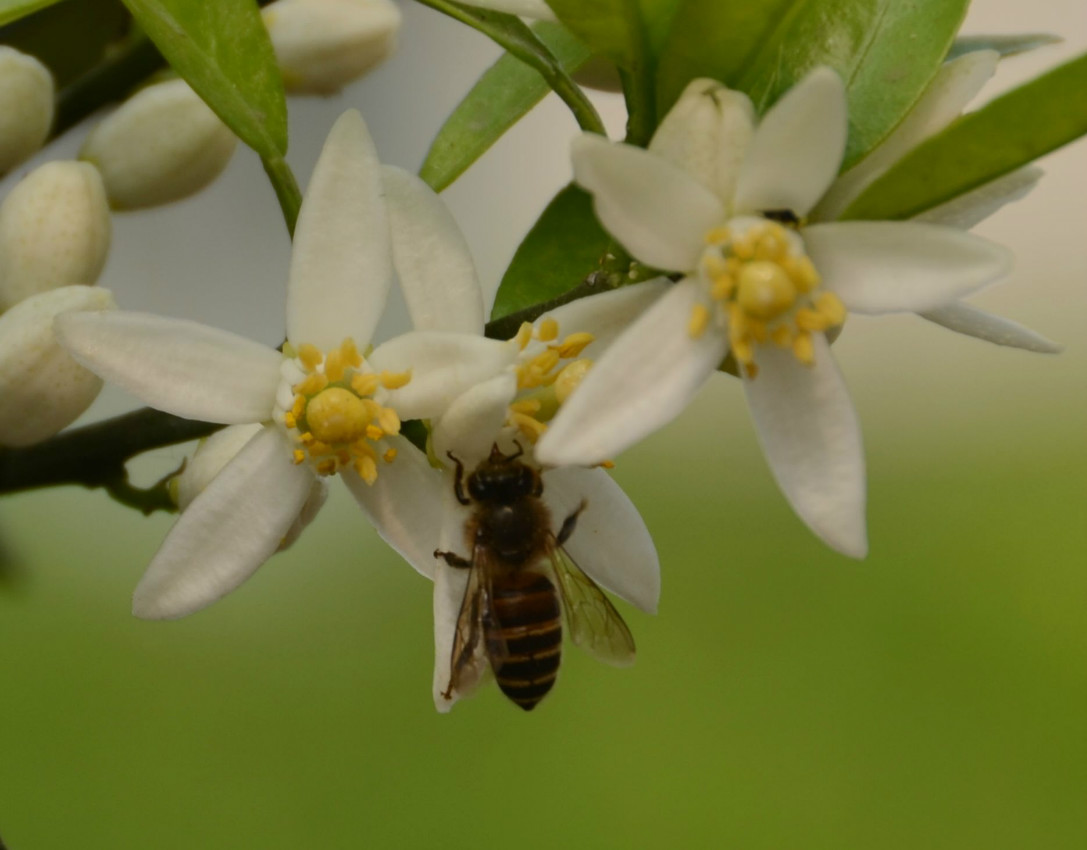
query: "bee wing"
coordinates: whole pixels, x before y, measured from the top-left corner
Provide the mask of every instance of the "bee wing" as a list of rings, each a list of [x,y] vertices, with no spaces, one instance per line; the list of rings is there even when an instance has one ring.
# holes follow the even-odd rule
[[[595,582],[587,576],[557,542],[553,542],[549,555],[562,599],[567,628],[573,642],[598,660],[614,666],[630,666],[636,654],[634,640],[622,617]]]
[[[491,570],[488,565],[488,553],[484,547],[476,547],[473,557],[461,607],[458,615],[454,640],[451,652],[450,681],[443,695],[447,699],[451,699],[454,692],[462,693],[475,687],[487,673],[483,661],[484,653],[493,666],[499,666],[506,655],[505,641],[485,640],[484,621],[492,619],[491,598]]]

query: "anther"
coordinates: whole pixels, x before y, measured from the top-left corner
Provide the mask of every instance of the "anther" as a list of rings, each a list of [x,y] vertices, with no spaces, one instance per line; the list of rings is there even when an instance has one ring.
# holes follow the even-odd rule
[[[796,358],[806,365],[812,365],[814,362],[814,347],[811,334],[807,332],[799,332],[793,342],[793,353]]]
[[[514,338],[514,341],[520,350],[524,349],[532,338],[533,332],[533,327],[531,323],[527,322],[523,322]]]
[[[308,343],[300,345],[297,350],[297,357],[303,366],[308,371],[312,371],[321,363],[323,356],[319,349],[315,346]]]
[[[698,339],[703,335],[709,324],[711,314],[708,308],[702,304],[695,304],[692,309],[691,315],[688,324],[688,335],[693,339]]]
[[[548,317],[540,322],[535,334],[537,339],[543,342],[551,342],[557,338],[559,331],[559,326],[557,321],[553,318]]]
[[[401,388],[410,382],[411,378],[411,371],[397,373],[391,373],[387,371],[383,371],[379,376],[379,380],[382,386],[386,389],[393,390]]]
[[[353,391],[360,396],[371,396],[377,389],[379,385],[379,380],[377,375],[373,373],[356,373],[351,377],[350,385]]]
[[[392,463],[397,455],[397,450],[394,448],[389,448],[383,455],[383,460],[387,463]]]
[[[593,334],[586,332],[577,332],[567,336],[557,348],[558,353],[562,359],[567,359],[579,356],[584,349],[594,341]]]

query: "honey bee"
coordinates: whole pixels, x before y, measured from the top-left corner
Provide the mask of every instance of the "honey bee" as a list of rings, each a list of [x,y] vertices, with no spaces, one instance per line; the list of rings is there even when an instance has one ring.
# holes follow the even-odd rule
[[[449,452],[456,466],[455,495],[461,504],[475,506],[465,530],[471,558],[436,549],[434,555],[453,567],[470,571],[456,626],[450,664],[451,676],[443,696],[448,700],[460,686],[462,676],[472,669],[481,650],[488,660],[501,690],[511,701],[526,711],[533,709],[554,685],[560,663],[563,617],[573,641],[599,660],[618,666],[632,664],[635,652],[634,640],[623,619],[598,586],[575,564],[562,547],[574,532],[578,516],[588,506],[585,501],[563,521],[557,534],[552,531],[550,512],[542,500],[543,482],[538,470],[520,460],[523,448],[510,455],[503,454],[495,443],[489,455],[466,477],[463,463]]]

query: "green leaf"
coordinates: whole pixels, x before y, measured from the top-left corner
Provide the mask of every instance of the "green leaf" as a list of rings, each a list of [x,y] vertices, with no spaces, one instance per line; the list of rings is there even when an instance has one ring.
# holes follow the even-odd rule
[[[492,311],[492,318],[497,318],[560,296],[579,284],[600,265],[611,244],[611,239],[601,228],[594,215],[590,195],[570,184],[555,196],[519,246],[500,284]]]
[[[1063,40],[1059,36],[1043,33],[1029,33],[1014,35],[990,35],[962,36],[955,40],[946,58],[950,60],[970,52],[993,49],[997,51],[1003,58],[1031,51],[1041,47],[1059,43]]]
[[[1083,94],[1087,89],[1087,53],[1006,94],[978,110],[964,116],[914,149],[871,185],[848,208],[841,218],[856,219],[907,219],[1013,171],[1087,133],[1087,109],[1083,109]]]
[[[61,0],[0,0],[0,26],[17,20],[56,3]]]
[[[663,117],[690,81],[699,77],[708,77],[734,87],[743,71],[753,59],[762,43],[768,39],[789,9],[796,4],[796,0],[763,0],[759,2],[724,2],[720,0],[687,0],[678,10],[662,49],[658,72],[657,93],[658,113]]]
[[[567,104],[581,128],[591,132],[604,133],[603,124],[592,104],[547,47],[527,25],[516,16],[482,9],[448,0],[419,0],[419,2],[468,25],[490,38],[514,57],[537,71],[546,81],[549,87]]]
[[[419,174],[435,191],[443,191],[551,90],[547,82],[536,70],[507,52],[486,71],[445,122],[431,145]],[[550,22],[539,22],[532,28],[567,73],[573,73],[591,57],[588,48],[561,26]]]
[[[917,101],[941,66],[965,15],[969,0],[801,0],[793,5],[741,78],[739,87],[748,93],[761,113],[816,66],[826,65],[838,71],[847,85],[850,120],[849,140],[842,167],[846,170],[887,136]]]
[[[118,0],[79,0],[51,5],[41,3],[37,12],[8,24],[0,32],[0,42],[36,57],[51,70],[59,92],[74,81],[94,72],[108,57],[113,55],[128,42],[132,23],[130,14]]]
[[[265,158],[274,159],[285,154],[287,147],[287,119],[283,84],[270,41],[255,0],[123,0],[147,34],[174,68],[242,140]]]
[[[583,41],[595,53],[605,57],[623,69],[631,71],[642,61],[647,51],[646,37],[639,0],[547,0],[548,4],[566,27]]]

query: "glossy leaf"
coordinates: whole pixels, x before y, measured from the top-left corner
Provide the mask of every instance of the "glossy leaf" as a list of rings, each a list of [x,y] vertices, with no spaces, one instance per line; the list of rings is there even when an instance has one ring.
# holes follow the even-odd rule
[[[194,2],[190,0],[122,0],[173,67],[243,141],[268,160],[281,157],[287,150],[287,121],[283,85],[270,41],[255,0],[216,0],[212,2]]]
[[[849,140],[842,168],[849,168],[884,138],[897,125],[922,94],[941,65],[965,16],[969,0],[800,0],[793,4],[742,76],[738,86],[749,94],[761,113],[816,66],[826,65],[838,71],[847,85],[850,121]]]
[[[1087,110],[1082,109],[1083,94],[1087,89],[1087,55],[1083,55],[969,113],[910,152],[864,191],[841,216],[846,219],[906,219],[985,184],[1087,134]]]
[[[1003,58],[1031,51],[1041,47],[1059,43],[1063,40],[1059,36],[1043,33],[1028,33],[1013,35],[988,35],[962,36],[955,40],[946,58],[951,60],[967,53],[982,50],[996,50]]]
[[[601,228],[594,215],[590,195],[570,184],[555,196],[519,246],[500,284],[492,311],[492,318],[498,318],[527,307],[555,298],[576,286],[599,267],[600,261],[611,245],[611,239]]]
[[[760,45],[768,39],[790,8],[797,4],[797,0],[764,0],[756,3],[715,0],[687,0],[676,13],[662,50],[658,71],[657,94],[658,113],[663,116],[683,91],[688,82],[699,77],[708,77],[733,86],[758,52]]]
[[[0,26],[17,20],[56,3],[61,0],[0,0]]]
[[[419,175],[436,191],[443,191],[551,90],[539,72],[507,52],[484,73],[442,126],[428,152]],[[573,73],[591,57],[588,48],[561,26],[548,22],[539,22],[533,28],[537,35],[567,72]]]

